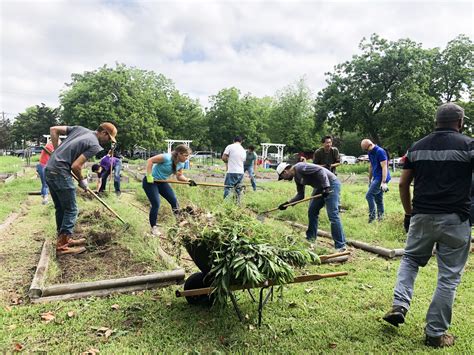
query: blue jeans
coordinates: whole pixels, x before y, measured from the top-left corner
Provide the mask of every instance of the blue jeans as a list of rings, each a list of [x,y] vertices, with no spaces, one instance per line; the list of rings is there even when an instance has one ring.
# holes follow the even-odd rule
[[[72,235],[75,224],[77,219],[78,209],[76,201],[76,187],[72,176],[65,176],[46,170],[45,174],[47,183],[55,206],[55,213],[57,232]]]
[[[244,166],[244,173],[247,172],[248,172],[250,178],[253,191],[256,191],[256,183],[254,171],[254,166],[252,165],[248,166]]]
[[[113,167],[114,179],[114,188],[116,192],[120,191],[120,179],[121,169],[122,165],[121,160],[118,159],[114,168]],[[104,171],[101,176],[101,185],[99,189],[100,192],[105,191],[107,182],[107,180],[110,174],[110,170],[106,171]]]
[[[443,335],[447,330],[451,322],[452,310],[456,289],[460,282],[463,270],[469,255],[471,232],[469,221],[462,221],[458,215],[454,214],[415,214],[411,219],[404,255],[399,266],[398,275],[395,287],[393,305],[409,309],[413,293],[414,284],[419,268],[427,264],[432,255],[433,246],[436,242],[436,256],[438,265],[437,286],[427,313],[425,332],[427,336],[436,337]]]
[[[36,170],[41,180],[41,185],[42,183],[41,190],[41,194],[43,197],[48,195],[48,186],[46,182],[45,172],[45,168],[43,165],[39,164],[36,165]]]
[[[157,221],[160,204],[160,195],[168,201],[171,206],[174,213],[176,213],[179,207],[177,199],[171,186],[167,183],[148,183],[145,176],[142,182],[142,186],[151,204],[149,215],[149,222],[151,227],[157,225]]]
[[[322,208],[326,205],[326,209],[331,227],[331,234],[335,244],[335,248],[338,249],[345,246],[346,242],[344,233],[339,215],[340,190],[341,186],[339,180],[335,180],[331,182],[330,189],[333,191],[325,198],[318,198],[311,200],[308,211],[308,228],[306,232],[306,238],[310,241],[314,241],[317,236],[319,213]],[[313,195],[317,192],[313,191]]]
[[[372,180],[369,186],[369,188],[366,194],[366,199],[368,203],[369,211],[369,222],[374,221],[377,215],[378,220],[379,219],[383,218],[384,212],[383,196],[383,192],[381,189],[381,180]],[[377,212],[375,211],[377,207]]]
[[[228,186],[233,186],[238,200],[240,199],[241,189],[241,185],[244,175],[245,174],[235,173],[226,173],[224,184]],[[224,190],[224,200],[230,193],[231,187],[225,187]]]

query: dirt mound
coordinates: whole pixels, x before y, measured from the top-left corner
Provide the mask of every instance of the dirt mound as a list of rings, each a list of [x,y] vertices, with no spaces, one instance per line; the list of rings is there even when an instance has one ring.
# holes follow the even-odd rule
[[[145,274],[157,271],[145,263],[133,261],[130,251],[117,245],[110,246],[101,246],[92,251],[88,248],[87,252],[78,255],[70,256],[66,255],[59,258],[58,262],[60,273],[55,281],[57,283],[82,282],[86,280],[96,280],[114,278]]]

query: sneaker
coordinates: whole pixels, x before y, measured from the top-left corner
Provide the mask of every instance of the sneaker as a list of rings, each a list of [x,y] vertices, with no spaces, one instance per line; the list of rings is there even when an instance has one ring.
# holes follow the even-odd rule
[[[48,202],[48,197],[47,199],[46,197],[42,199],[42,205],[46,205]]]
[[[336,250],[337,253],[342,253],[348,250],[346,245],[342,247],[337,249]]]
[[[391,310],[383,316],[383,319],[387,322],[397,327],[405,321],[405,316],[408,310],[405,308],[401,306],[393,306]]]
[[[316,239],[306,239],[306,244],[309,250],[314,251],[316,248]]]
[[[121,196],[121,191],[115,191],[116,196],[119,197]]]
[[[438,348],[453,346],[456,338],[453,335],[446,333],[438,337],[431,337],[427,335],[426,336],[425,341],[425,345],[433,347]]]
[[[152,227],[151,231],[151,235],[157,237],[163,236],[162,235],[162,233],[157,225],[156,225]]]
[[[370,225],[375,219],[375,217],[369,217],[368,222]]]

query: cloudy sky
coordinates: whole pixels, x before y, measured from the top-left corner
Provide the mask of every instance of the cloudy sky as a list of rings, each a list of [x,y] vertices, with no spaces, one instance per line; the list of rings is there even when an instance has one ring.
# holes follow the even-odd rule
[[[117,62],[160,73],[173,80],[180,91],[200,100],[203,107],[208,104],[208,97],[227,87],[235,86],[243,92],[259,96],[271,95],[304,76],[314,93],[324,87],[324,73],[358,53],[358,45],[362,38],[376,33],[390,40],[409,38],[428,47],[445,47],[448,41],[463,33],[473,38],[474,6],[472,1],[255,1],[206,1],[196,0],[182,1],[44,0],[29,1],[15,0],[0,0],[0,31],[1,41],[0,64],[0,111],[12,118],[27,107],[42,103],[56,108],[59,94],[70,80],[71,74],[94,70],[105,64],[112,66]]]

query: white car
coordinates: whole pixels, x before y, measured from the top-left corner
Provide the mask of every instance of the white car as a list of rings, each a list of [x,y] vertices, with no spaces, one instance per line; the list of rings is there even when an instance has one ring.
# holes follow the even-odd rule
[[[347,165],[348,164],[356,164],[357,160],[358,159],[354,156],[349,156],[344,154],[340,154],[340,160],[341,164]]]
[[[208,159],[209,159],[217,157],[216,152],[208,151],[196,151],[190,156],[190,160],[199,159],[203,159],[201,160]]]

